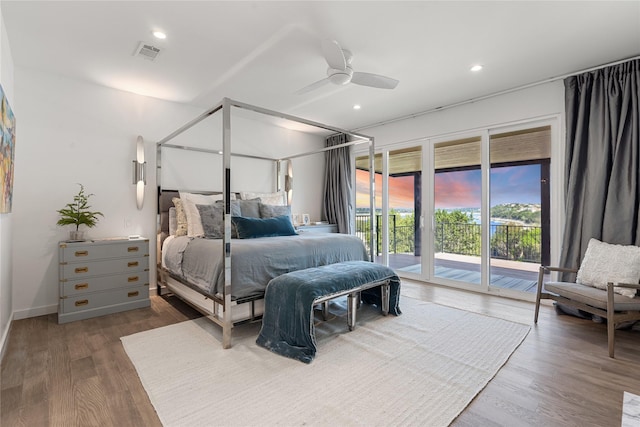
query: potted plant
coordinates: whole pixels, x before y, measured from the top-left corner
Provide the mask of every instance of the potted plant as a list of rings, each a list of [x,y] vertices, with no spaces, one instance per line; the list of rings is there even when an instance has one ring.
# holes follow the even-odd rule
[[[98,216],[105,216],[100,212],[90,210],[91,206],[88,205],[89,198],[94,194],[86,194],[82,184],[77,184],[80,185],[80,190],[78,194],[74,196],[72,203],[68,203],[65,207],[57,211],[60,215],[57,225],[63,226],[66,225],[75,225],[75,230],[70,231],[70,240],[83,240],[84,232],[79,230],[80,225],[85,225],[90,228],[95,226],[99,219]]]

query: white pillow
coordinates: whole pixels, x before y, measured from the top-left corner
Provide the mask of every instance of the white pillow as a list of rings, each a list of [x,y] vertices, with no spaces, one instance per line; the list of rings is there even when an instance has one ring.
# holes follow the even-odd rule
[[[287,202],[286,191],[278,191],[280,192],[268,193],[246,192],[240,192],[240,198],[244,200],[259,198],[261,199],[261,203],[265,204],[281,206],[286,206]]]
[[[176,230],[174,234],[177,236],[187,236],[187,220],[182,201],[179,197],[173,197],[172,200],[174,204],[176,216]]]
[[[605,243],[593,238],[589,241],[588,246],[576,277],[576,282],[597,288],[606,290],[608,282],[637,284],[640,283],[640,247],[632,245],[618,245]],[[625,296],[632,298],[637,295],[635,289],[613,287],[614,291]]]
[[[176,208],[175,206],[169,208],[169,214],[168,212],[169,220],[169,235],[175,235],[177,230],[178,224],[177,217]]]
[[[200,214],[196,206],[197,204],[204,205],[213,205],[216,200],[222,200],[222,194],[210,195],[204,195],[185,192],[179,192],[180,196],[187,220],[187,235],[190,237],[204,237],[204,230],[201,221]]]

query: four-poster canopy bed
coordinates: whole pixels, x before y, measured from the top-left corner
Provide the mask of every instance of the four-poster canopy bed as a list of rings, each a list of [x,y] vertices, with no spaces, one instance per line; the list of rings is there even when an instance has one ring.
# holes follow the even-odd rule
[[[358,236],[342,234],[291,234],[287,224],[276,225],[277,230],[274,235],[270,227],[264,235],[273,237],[252,238],[251,232],[281,221],[282,216],[270,215],[261,219],[245,218],[245,207],[257,200],[261,210],[266,209],[258,197],[247,201],[244,192],[232,192],[231,157],[238,157],[275,163],[275,187],[279,193],[283,188],[283,162],[303,157],[363,143],[369,144],[369,159],[372,164],[374,157],[374,141],[372,137],[225,98],[221,102],[161,140],[157,144],[158,227],[157,236],[158,248],[157,281],[158,295],[164,287],[194,306],[222,328],[222,344],[225,349],[231,347],[231,331],[234,324],[253,319],[263,310],[264,290],[270,279],[291,271],[346,261],[362,260],[373,261],[375,254],[375,235],[374,166],[370,163],[370,210],[368,251]],[[232,130],[231,121],[232,107],[279,120],[284,120],[335,134],[345,134],[351,140],[345,143],[276,158],[232,152]],[[166,149],[185,150],[222,157],[222,188],[193,195],[185,189],[167,189],[163,187],[162,167],[163,153]],[[169,209],[176,204],[189,203],[190,197],[202,202],[202,197],[209,197],[212,208],[196,203],[196,207],[202,216],[201,221],[210,220],[210,210],[218,208],[219,233],[212,238],[201,239],[190,236],[174,236],[169,234]],[[206,119],[221,113],[222,148],[202,148],[171,142],[177,137]],[[280,208],[267,208],[281,213]],[[250,230],[249,235],[241,236],[246,230]],[[186,208],[193,209],[193,203]]]

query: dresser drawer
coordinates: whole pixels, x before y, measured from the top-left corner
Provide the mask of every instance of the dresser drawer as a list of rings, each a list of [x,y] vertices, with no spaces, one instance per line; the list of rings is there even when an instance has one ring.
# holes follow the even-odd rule
[[[97,276],[107,274],[111,274],[130,273],[143,271],[148,268],[148,257],[135,257],[137,258],[111,259],[100,261],[92,261],[76,263],[60,264],[60,280],[78,280],[87,277]]]
[[[149,280],[149,271],[139,271],[126,274],[121,274],[105,276],[89,277],[83,280],[75,280],[63,282],[61,287],[62,291],[61,297],[73,296],[105,290],[143,285],[148,286]]]
[[[133,301],[148,299],[149,295],[149,291],[148,286],[143,285],[134,287],[114,289],[100,292],[89,293],[82,295],[78,295],[61,299],[61,307],[63,313],[68,313],[94,309],[97,308],[120,304]]]
[[[61,243],[60,250],[60,262],[80,262],[101,259],[131,257],[148,255],[148,241],[144,240],[132,240],[130,241],[125,240],[107,244],[97,243],[78,244],[76,243],[70,244]]]

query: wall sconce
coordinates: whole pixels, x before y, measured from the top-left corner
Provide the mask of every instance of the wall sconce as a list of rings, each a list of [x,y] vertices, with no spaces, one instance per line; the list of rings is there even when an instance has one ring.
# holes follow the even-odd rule
[[[293,179],[292,168],[292,161],[288,160],[287,172],[285,176],[284,177],[284,187],[287,197],[287,204],[291,206],[292,198]]]
[[[137,151],[136,160],[133,160],[133,182],[136,186],[136,202],[138,210],[142,209],[143,205],[146,180],[144,153],[144,142],[142,136],[137,136],[136,147]]]

